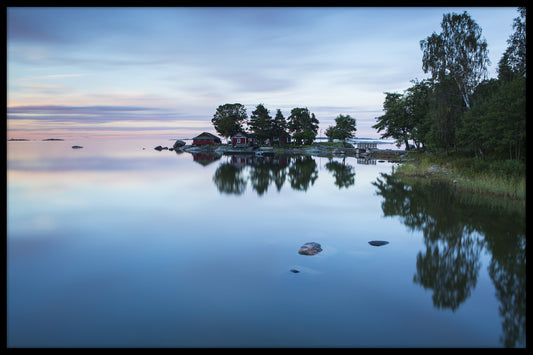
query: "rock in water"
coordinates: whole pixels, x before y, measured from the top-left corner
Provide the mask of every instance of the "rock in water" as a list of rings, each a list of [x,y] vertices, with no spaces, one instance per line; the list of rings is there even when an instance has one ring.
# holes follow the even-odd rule
[[[322,251],[321,245],[319,243],[313,242],[308,242],[301,246],[298,252],[299,254],[304,255],[315,255]]]
[[[72,146],[72,149],[80,149],[84,147],[81,146],[76,145]]]
[[[173,146],[174,150],[175,149],[182,147],[186,145],[186,142],[182,140],[176,140],[176,141]]]
[[[368,242],[370,245],[375,246],[381,246],[385,245],[389,243],[388,241],[382,241],[376,240],[378,241],[372,241]]]

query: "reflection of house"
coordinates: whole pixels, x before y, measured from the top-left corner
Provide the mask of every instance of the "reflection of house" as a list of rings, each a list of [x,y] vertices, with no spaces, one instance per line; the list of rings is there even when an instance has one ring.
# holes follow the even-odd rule
[[[204,145],[221,144],[221,139],[216,136],[212,134],[207,132],[204,132],[199,135],[193,138],[193,141],[192,145],[197,145],[195,146]]]
[[[237,155],[233,155],[231,158],[231,165],[239,169],[247,165],[251,164],[251,160],[247,157],[242,155],[235,156]]]
[[[246,147],[251,146],[257,144],[257,138],[254,136],[244,133],[236,133],[232,138],[232,146],[235,147]]]
[[[221,155],[211,154],[193,153],[193,160],[198,163],[204,166],[205,166],[221,158]]]

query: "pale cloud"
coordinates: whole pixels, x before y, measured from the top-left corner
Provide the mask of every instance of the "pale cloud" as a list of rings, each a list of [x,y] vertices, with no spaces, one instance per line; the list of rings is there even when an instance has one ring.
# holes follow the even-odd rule
[[[261,102],[273,113],[279,108],[287,115],[293,107],[314,107],[322,129],[330,125],[338,114],[349,114],[358,120],[358,130],[378,136],[370,127],[381,113],[385,92],[402,92],[411,85],[410,80],[428,77],[422,70],[419,41],[439,30],[443,13],[468,11],[480,25],[487,40],[492,63],[497,63],[512,31],[512,19],[518,15],[515,8],[322,8],[7,8],[7,79],[8,127],[31,114],[33,129],[47,130],[52,122],[66,122],[74,130],[75,123],[88,130],[96,122],[132,134],[134,130],[178,129],[176,121],[187,122],[188,129],[212,127],[210,120],[218,105],[241,102],[251,109]]]

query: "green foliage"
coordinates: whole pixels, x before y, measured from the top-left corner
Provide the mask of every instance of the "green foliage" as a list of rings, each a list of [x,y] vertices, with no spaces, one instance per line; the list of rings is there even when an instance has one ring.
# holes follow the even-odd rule
[[[252,112],[248,125],[251,132],[257,136],[261,143],[272,136],[273,127],[273,123],[272,118],[269,114],[269,111],[265,108],[263,104],[260,104],[256,106],[256,109]]]
[[[455,147],[456,139],[456,130],[459,124],[465,108],[464,103],[461,98],[461,94],[452,79],[448,77],[443,77],[440,81],[434,85],[429,100],[429,118],[431,122],[430,130],[427,135],[428,143],[434,148],[448,152],[451,148]]]
[[[498,72],[498,76],[500,80],[512,80],[514,76],[526,77],[526,11],[525,7],[519,8],[520,17],[514,19],[513,27],[515,31],[510,37],[507,42],[509,46],[504,53],[499,63]]]
[[[286,120],[282,113],[280,109],[277,109],[276,115],[275,116],[272,122],[272,136],[276,138],[281,136],[285,134],[287,134],[287,129],[288,129]]]
[[[442,31],[439,35],[435,33],[420,42],[420,46],[423,51],[423,69],[425,73],[431,72],[434,80],[440,81],[444,78],[451,77],[458,87],[466,106],[470,107],[470,97],[478,84],[487,74],[486,65],[490,63],[488,56],[487,44],[485,39],[481,39],[482,30],[466,11],[462,14],[445,14],[441,25]]]
[[[236,103],[234,104],[228,104],[220,105],[217,109],[211,121],[213,124],[216,131],[222,136],[228,138],[235,134],[240,132],[244,134],[243,124],[247,122],[247,117],[246,108],[242,104]]]
[[[316,137],[316,134],[311,131],[307,129],[306,130],[297,132],[293,134],[293,139],[297,145],[308,145],[312,144]]]
[[[325,135],[331,140],[338,139],[344,141],[349,138],[353,138],[354,134],[356,130],[356,120],[349,115],[344,115],[340,114],[335,120],[336,124],[335,126],[331,126],[326,130]]]
[[[419,80],[412,80],[413,86],[409,88],[405,91],[404,98],[406,102],[406,108],[409,119],[412,123],[410,138],[413,140],[414,145],[418,148],[425,146],[427,142],[428,136],[431,126],[431,122],[428,117],[430,106],[430,101],[432,86],[431,81],[427,80],[417,81]]]
[[[318,132],[319,122],[315,117],[314,113],[310,113],[307,108],[293,108],[289,117],[288,118],[288,127],[289,131],[293,134],[293,139],[295,139],[297,144],[301,144],[302,141],[307,142],[304,144],[311,144],[314,140]]]
[[[398,143],[406,143],[406,149],[409,149],[408,140],[410,137],[410,133],[414,127],[414,123],[409,118],[406,101],[403,95],[398,93],[390,93],[386,92],[386,97],[383,106],[385,114],[376,118],[378,122],[372,127],[378,130],[378,132],[385,131],[382,135],[382,138],[386,138],[390,137],[396,139]]]

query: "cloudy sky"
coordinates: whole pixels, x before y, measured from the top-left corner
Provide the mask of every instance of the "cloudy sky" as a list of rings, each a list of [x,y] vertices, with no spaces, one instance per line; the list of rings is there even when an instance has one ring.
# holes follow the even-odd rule
[[[335,116],[349,114],[357,120],[358,137],[380,137],[371,127],[381,114],[385,92],[402,92],[412,85],[411,80],[430,77],[422,71],[422,53],[419,42],[435,32],[440,33],[443,14],[468,12],[481,28],[488,45],[490,61],[489,77],[497,77],[497,63],[507,46],[507,40],[513,32],[512,23],[518,13],[516,7],[475,7],[471,8],[415,7],[385,8],[358,7],[236,8],[50,8],[12,7],[7,9],[7,138],[43,139],[48,138],[188,138],[204,131],[216,133],[210,121],[218,106],[228,103],[240,103],[246,106],[248,115],[262,102],[274,117],[277,108],[288,118],[291,108],[306,107],[319,118],[321,131],[334,124]]]

